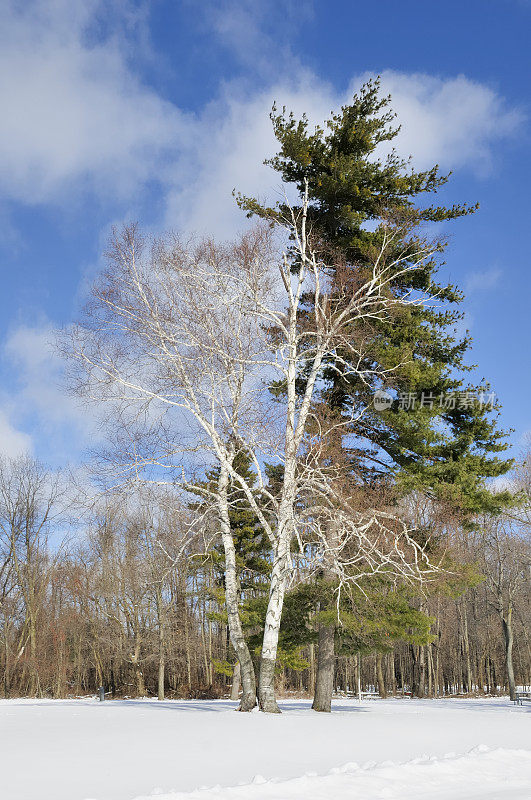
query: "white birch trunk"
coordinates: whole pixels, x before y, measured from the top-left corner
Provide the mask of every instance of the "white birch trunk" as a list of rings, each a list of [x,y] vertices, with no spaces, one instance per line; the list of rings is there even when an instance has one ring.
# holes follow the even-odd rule
[[[225,556],[225,593],[229,633],[230,639],[240,664],[243,692],[239,708],[240,711],[250,711],[256,706],[256,682],[252,660],[243,632],[239,610],[239,597],[235,547],[230,525],[228,501],[228,488],[229,478],[228,467],[225,463],[221,463],[218,484],[218,505],[220,525]]]
[[[233,678],[232,682],[230,699],[233,701],[237,701],[239,700],[241,669],[239,661],[236,661],[233,668]]]
[[[259,704],[261,710],[270,713],[279,713],[279,709],[276,701],[274,683],[277,652],[281,618],[286,587],[290,569],[290,562],[289,541],[282,541],[272,569],[268,607],[266,615],[261,655],[259,683]]]

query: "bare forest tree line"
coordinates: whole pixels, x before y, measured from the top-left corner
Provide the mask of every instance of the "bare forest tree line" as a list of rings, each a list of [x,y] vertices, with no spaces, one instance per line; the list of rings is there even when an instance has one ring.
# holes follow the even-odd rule
[[[4,696],[68,697],[93,693],[102,685],[115,696],[210,697],[238,696],[237,660],[228,629],[220,564],[219,529],[200,508],[183,505],[171,491],[140,493],[133,506],[121,496],[107,498],[87,517],[81,539],[56,545],[70,523],[55,513],[65,494],[54,476],[29,457],[0,463],[0,592],[0,671]],[[449,588],[444,581],[413,597],[412,605],[429,616],[429,634],[425,642],[407,636],[374,642],[370,633],[357,637],[357,652],[337,650],[333,675],[335,692],[377,691],[380,695],[447,696],[475,693],[492,694],[511,691],[511,683],[531,685],[529,522],[525,506],[495,519],[482,519],[476,531],[453,528],[448,535],[447,551],[472,568],[473,578]],[[313,695],[317,668],[318,606],[309,609],[306,639],[278,662],[275,679],[277,692]],[[298,586],[311,585],[315,576],[300,562],[296,567]],[[517,473],[521,488],[528,489],[529,458],[527,468]],[[260,652],[258,646],[250,653],[257,666]],[[272,551],[265,557],[273,565]]]

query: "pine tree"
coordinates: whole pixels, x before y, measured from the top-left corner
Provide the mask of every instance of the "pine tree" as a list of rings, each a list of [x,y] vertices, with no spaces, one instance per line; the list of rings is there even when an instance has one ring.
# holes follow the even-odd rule
[[[472,340],[455,335],[455,325],[463,318],[458,306],[464,297],[455,285],[437,282],[438,260],[433,258],[414,270],[396,269],[391,289],[395,296],[413,295],[425,298],[423,303],[402,306],[391,321],[374,321],[370,330],[352,331],[352,337],[364,336],[364,353],[370,341],[370,352],[348,377],[329,360],[323,371],[321,400],[331,412],[341,416],[344,424],[343,448],[348,457],[354,481],[389,484],[404,495],[417,489],[448,505],[468,519],[481,511],[496,512],[511,500],[508,493],[492,494],[485,485],[485,479],[506,473],[512,462],[497,455],[506,449],[506,434],[497,428],[498,404],[491,409],[476,399],[489,393],[491,387],[464,382],[471,367],[464,362]],[[408,253],[417,253],[423,240],[421,231],[432,223],[450,221],[477,211],[477,206],[456,205],[449,207],[430,204],[429,198],[449,180],[437,167],[417,172],[393,150],[384,158],[377,154],[398,135],[388,97],[381,97],[377,80],[366,83],[352,101],[330,117],[325,127],[310,131],[308,119],[273,110],[271,118],[280,149],[267,163],[302,196],[307,186],[310,202],[308,221],[328,263],[342,265],[332,276],[331,296],[347,271],[360,274],[371,265],[371,255],[381,243],[386,219],[406,220],[405,234],[394,243],[407,265]],[[273,209],[240,194],[237,202],[250,215],[257,215],[273,223],[289,210],[280,202]],[[320,648],[333,646],[334,626],[320,625]],[[389,407],[379,408],[373,404],[374,392],[384,388],[393,400]],[[388,370],[385,384],[371,376],[383,370]],[[408,409],[400,399],[414,397],[414,406]],[[338,358],[349,358],[346,353],[337,353]],[[367,373],[360,379],[360,369]]]

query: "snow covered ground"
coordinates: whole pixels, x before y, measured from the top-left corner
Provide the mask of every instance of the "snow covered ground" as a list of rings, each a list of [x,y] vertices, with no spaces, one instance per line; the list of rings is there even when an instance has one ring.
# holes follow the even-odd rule
[[[146,800],[292,800],[374,800],[378,798],[408,800],[531,800],[531,707],[515,707],[507,700],[392,700],[336,701],[332,715],[315,714],[304,701],[284,701],[282,716],[234,713],[234,704],[227,701],[120,701],[100,703],[94,700],[50,701],[20,700],[0,701],[0,799],[5,800]]]

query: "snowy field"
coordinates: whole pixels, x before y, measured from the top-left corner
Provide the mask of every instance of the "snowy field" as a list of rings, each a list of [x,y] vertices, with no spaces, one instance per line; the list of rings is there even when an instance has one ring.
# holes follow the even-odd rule
[[[350,800],[394,799],[483,800],[531,800],[531,707],[514,707],[507,699],[418,701],[394,700],[336,701],[332,715],[311,713],[307,701],[284,701],[282,716],[234,713],[234,704],[227,701],[107,701],[101,704],[94,700],[50,701],[20,700],[0,701],[0,799],[5,800],[126,800],[149,798],[159,800]]]

